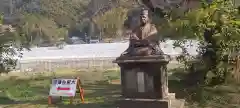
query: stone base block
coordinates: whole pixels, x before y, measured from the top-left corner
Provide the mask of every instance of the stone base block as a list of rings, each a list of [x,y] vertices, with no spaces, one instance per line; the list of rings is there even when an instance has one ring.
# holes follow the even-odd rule
[[[171,107],[169,108],[184,108],[184,106],[185,100],[183,99],[174,99],[176,100],[172,100],[171,103]]]
[[[186,101],[182,100],[172,99],[166,100],[150,99],[124,99],[120,101],[119,102],[119,107],[117,108],[184,108],[184,102]]]

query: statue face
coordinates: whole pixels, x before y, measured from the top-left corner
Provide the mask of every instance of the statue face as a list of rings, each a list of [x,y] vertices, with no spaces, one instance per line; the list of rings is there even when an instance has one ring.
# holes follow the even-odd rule
[[[149,20],[148,14],[143,14],[141,15],[140,16],[140,23],[142,24],[146,24]]]

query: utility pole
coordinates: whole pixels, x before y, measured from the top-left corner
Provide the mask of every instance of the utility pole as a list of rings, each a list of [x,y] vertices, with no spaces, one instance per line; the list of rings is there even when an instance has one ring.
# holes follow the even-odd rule
[[[90,41],[92,37],[94,34],[94,30],[95,32],[94,27],[94,22],[92,18],[91,17],[90,24],[90,28],[88,33]]]
[[[102,31],[103,31],[101,27],[100,30],[99,41],[103,40],[102,39]]]
[[[87,33],[84,34],[84,39],[87,44],[88,42],[88,40]]]
[[[9,0],[9,11],[10,17],[13,13],[13,0]]]

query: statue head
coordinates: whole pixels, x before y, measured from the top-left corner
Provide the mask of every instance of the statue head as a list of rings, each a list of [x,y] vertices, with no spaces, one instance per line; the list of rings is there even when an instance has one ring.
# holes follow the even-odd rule
[[[140,24],[143,25],[144,25],[149,22],[149,11],[146,9],[142,9],[140,15]]]

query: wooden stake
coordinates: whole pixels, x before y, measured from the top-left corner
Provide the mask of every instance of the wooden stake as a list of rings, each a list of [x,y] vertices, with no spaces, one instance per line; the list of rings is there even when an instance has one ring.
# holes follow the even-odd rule
[[[52,96],[48,96],[48,105],[51,105],[52,103]]]
[[[81,86],[81,81],[79,77],[77,79],[78,84],[77,82],[77,85],[80,93],[80,97],[83,104],[84,102],[84,90]]]

